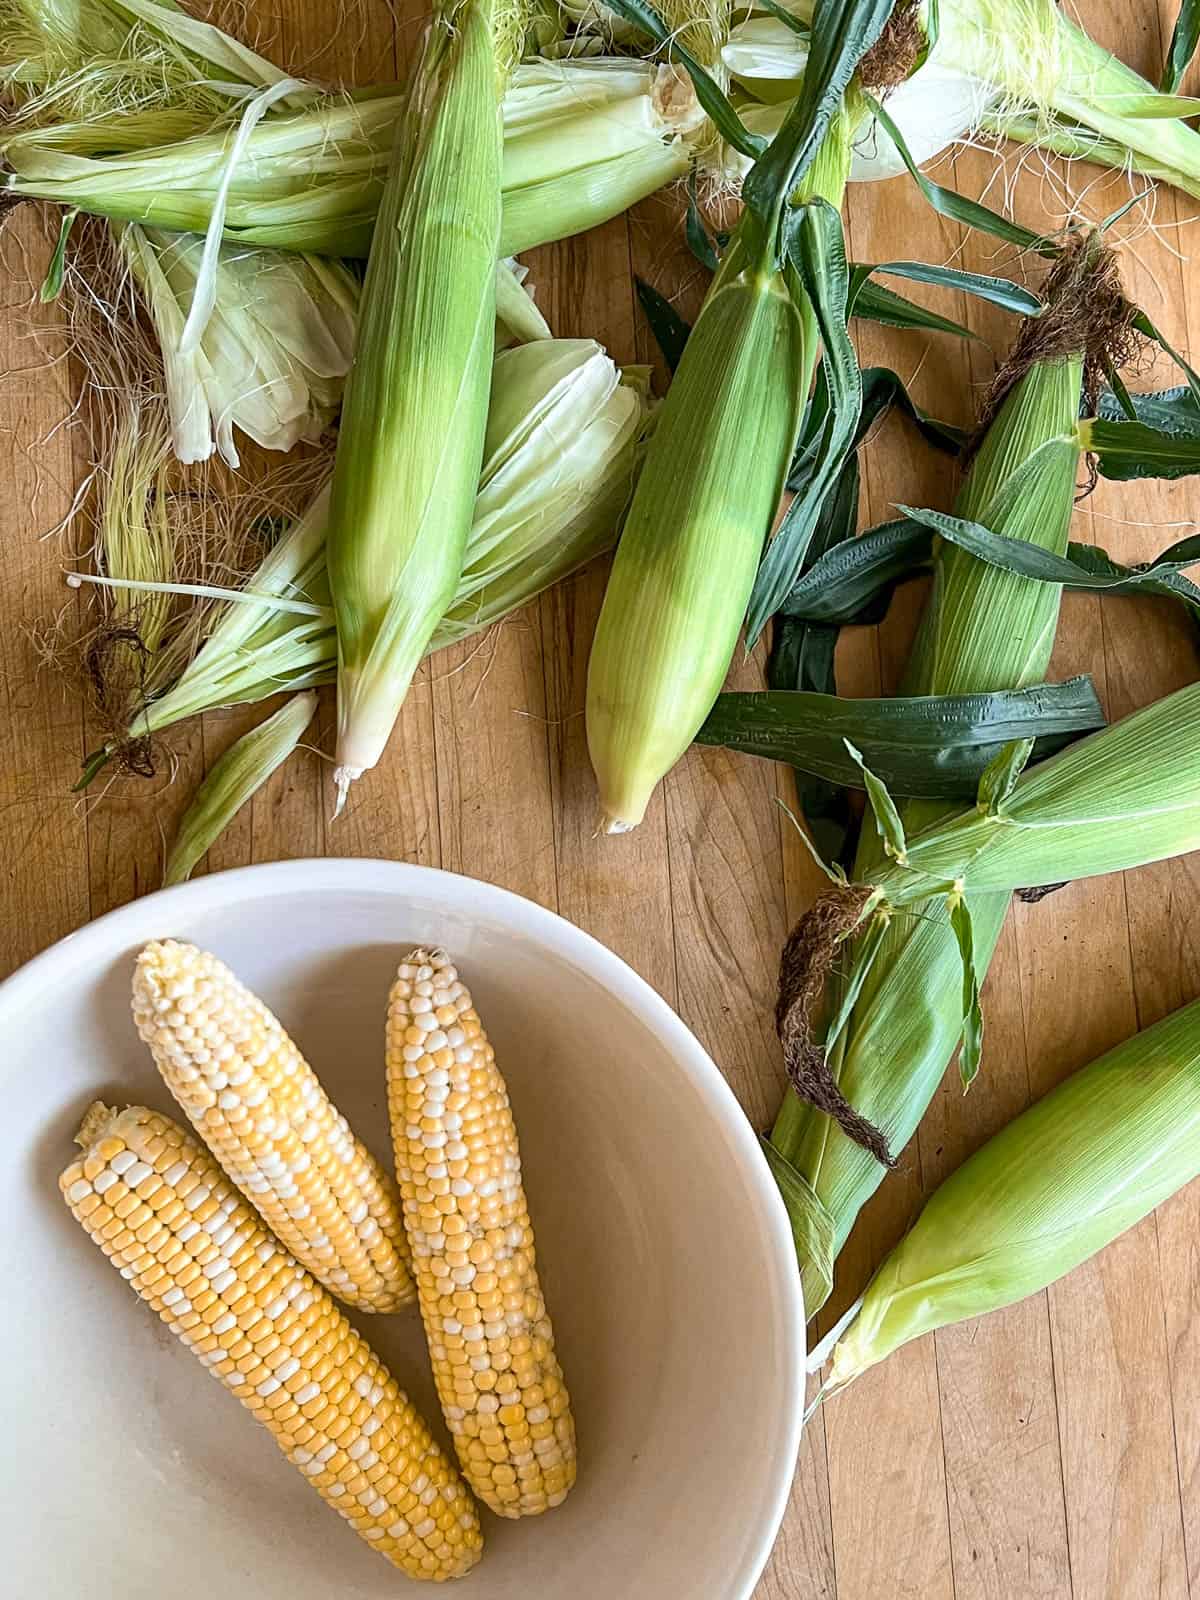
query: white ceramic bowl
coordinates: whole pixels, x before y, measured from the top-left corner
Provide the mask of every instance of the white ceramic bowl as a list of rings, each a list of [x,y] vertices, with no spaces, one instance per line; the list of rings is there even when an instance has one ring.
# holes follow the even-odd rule
[[[395,863],[322,859],[231,871],[147,898],[107,916],[40,956],[0,988],[4,1160],[0,1165],[0,1360],[6,1440],[0,1463],[0,1533],[5,1593],[51,1600],[200,1600],[377,1600],[411,1591],[327,1509],[261,1431],[138,1301],[68,1215],[55,1186],[82,1112],[94,1097],[173,1108],[128,1018],[132,956],[149,937],[176,935],[215,951],[278,1012],[359,1134],[384,1159],[389,1151],[382,1062],[383,1003],[395,964],[407,945],[437,940],[454,952],[500,1055],[515,1105],[545,1287],[574,1404],[580,1442],[579,1484],[561,1510],[518,1525],[485,1516],[486,1555],[462,1591],[476,1600],[741,1600],[751,1594],[782,1516],[797,1447],[802,1407],[803,1321],[787,1219],[749,1126],[712,1061],[667,1005],[620,960],[570,924],[512,894],[465,878]],[[429,1419],[437,1418],[418,1317],[357,1319]]]

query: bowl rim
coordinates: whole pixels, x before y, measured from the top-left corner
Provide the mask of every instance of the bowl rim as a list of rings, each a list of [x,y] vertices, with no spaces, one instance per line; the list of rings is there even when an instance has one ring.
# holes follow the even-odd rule
[[[597,980],[663,1041],[721,1130],[760,1215],[775,1294],[786,1369],[779,1399],[785,1422],[771,1469],[772,1495],[760,1536],[730,1580],[729,1600],[750,1600],[775,1544],[789,1500],[800,1445],[805,1405],[805,1318],[793,1237],[786,1209],[748,1118],[712,1057],[667,1001],[620,956],[567,918],[511,890],[471,876],[419,864],[372,857],[313,857],[255,864],[216,872],[141,896],[92,920],[32,957],[0,983],[0,1026],[8,1013],[28,1005],[55,981],[72,978],[96,952],[120,938],[123,925],[144,923],[148,907],[159,909],[167,922],[177,909],[195,914],[220,909],[246,898],[266,899],[297,892],[348,891],[401,896],[418,883],[427,896],[440,894],[469,910],[477,907],[482,916],[499,916],[538,938]]]

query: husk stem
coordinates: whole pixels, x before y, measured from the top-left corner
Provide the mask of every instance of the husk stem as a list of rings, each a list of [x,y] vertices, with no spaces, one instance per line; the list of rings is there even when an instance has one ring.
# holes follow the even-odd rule
[[[1043,1289],[1108,1244],[1200,1174],[1200,1001],[1183,1008],[1074,1074],[984,1144],[933,1193],[910,1231],[882,1262],[849,1326],[835,1342],[826,1393],[840,1389],[908,1341],[939,1328],[1002,1308]]]
[[[690,336],[662,407],[608,583],[589,662],[586,721],[589,750],[597,780],[603,833],[625,833],[639,824],[657,785],[692,742],[724,683],[743,623],[759,561],[781,494],[820,349],[815,313],[793,268],[780,263],[776,255],[779,214],[764,219],[747,207],[730,241]],[[831,124],[810,168],[785,203],[798,205],[819,196],[840,210],[848,171],[850,137],[859,110],[853,90]]]
[[[976,453],[955,505],[959,515],[984,522],[996,533],[1031,540],[1061,555],[1068,540],[1081,452],[1076,427],[1084,381],[1088,333],[1102,321],[1097,282],[1112,290],[1110,259],[1091,241],[1081,241],[1051,286],[1039,336],[1048,358],[1009,372],[1009,387]],[[954,1054],[962,1028],[962,959],[944,894],[909,915],[896,910],[874,936],[881,939],[862,986],[826,1059],[829,1072],[846,1101],[882,1135],[893,1158],[910,1140]],[[1061,590],[990,567],[956,547],[943,545],[937,553],[933,586],[902,687],[906,694],[946,694],[1020,688],[1045,678],[1057,623]],[[885,1175],[879,1159],[822,1111],[788,1093],[772,1130],[771,1143],[794,1171],[796,1200],[792,1202],[806,1309],[813,1315],[832,1288],[834,1263],[861,1208]],[[1007,910],[1009,892],[970,895],[975,969],[982,983]],[[839,1017],[868,929],[863,930],[828,983],[827,1014]],[[858,883],[875,884],[885,858],[880,839],[868,823],[861,836],[853,876]],[[947,812],[936,802],[910,801],[900,808],[901,823],[910,838]]]

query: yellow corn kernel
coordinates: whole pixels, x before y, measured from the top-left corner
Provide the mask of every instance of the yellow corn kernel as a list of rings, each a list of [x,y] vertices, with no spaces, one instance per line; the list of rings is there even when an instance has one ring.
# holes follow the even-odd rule
[[[168,941],[148,944],[138,957],[133,984],[133,1018],[167,1085],[220,1165],[299,1262],[336,1297],[361,1311],[393,1311],[414,1298],[399,1200],[394,1184],[333,1107],[312,1070],[272,1013],[218,959],[187,944]],[[203,1222],[204,1195],[198,1201],[184,1180],[172,1190]]]
[[[536,1269],[534,1243],[521,1176],[519,1146],[503,1078],[468,992],[445,953],[416,950],[400,968],[389,998],[387,1052],[389,1107],[406,1230],[439,1398],[468,1483],[490,1509],[509,1518],[536,1514],[562,1502],[575,1479],[574,1426]],[[454,1207],[446,1212],[435,1202],[433,1185],[445,1182]]]
[[[258,1420],[268,1426],[280,1448],[366,1541],[409,1576],[438,1581],[459,1576],[474,1566],[483,1544],[474,1507],[455,1471],[396,1382],[318,1284],[282,1249],[206,1152],[183,1129],[159,1114],[137,1106],[118,1113],[98,1103],[88,1112],[78,1138],[86,1157],[68,1166],[59,1185],[73,1213],[143,1299]],[[168,1187],[187,1174],[212,1195],[217,1207],[207,1229],[182,1211],[173,1226],[174,1254],[146,1253],[135,1240],[126,1250],[114,1246],[101,1229],[112,1212],[106,1198],[135,1165],[150,1165]],[[232,1352],[250,1329],[268,1334],[274,1354],[264,1363],[257,1354],[235,1361]],[[340,1349],[336,1368],[309,1360],[311,1350],[332,1344]],[[297,1438],[296,1420],[315,1403],[322,1407],[318,1419]],[[388,1461],[392,1482],[381,1487],[387,1468],[367,1478],[372,1467]],[[207,1296],[210,1311],[200,1320],[194,1310]]]

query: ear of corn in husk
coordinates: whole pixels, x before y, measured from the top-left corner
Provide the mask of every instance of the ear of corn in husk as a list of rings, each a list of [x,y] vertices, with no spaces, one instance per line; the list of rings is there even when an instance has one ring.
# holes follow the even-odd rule
[[[891,862],[869,877],[879,905],[894,908],[927,903],[941,895],[1000,892],[1122,871],[1190,852],[1200,846],[1200,758],[1195,749],[1194,720],[1200,707],[1200,686],[1193,683],[1022,773],[1002,799],[930,826],[908,841],[904,860]]]
[[[511,62],[506,16],[488,0],[453,0],[430,24],[396,138],[367,270],[355,359],[346,393],[332,478],[326,553],[338,640],[337,810],[341,811],[350,784],[378,762],[437,621],[451,603],[462,566],[484,446],[495,317],[495,264],[499,248],[501,131],[499,99]]]
[[[478,1561],[482,1543],[476,1512],[460,1478],[395,1380],[317,1282],[288,1255],[202,1146],[174,1121],[140,1106],[115,1111],[97,1102],[87,1113],[77,1139],[83,1154],[63,1171],[59,1187],[72,1213],[141,1299],[242,1405],[268,1429],[282,1453],[371,1547],[411,1578],[438,1581],[462,1576]]]
[[[602,831],[620,834],[640,824],[654,789],[691,743],[720,691],[734,653],[761,557],[781,496],[820,349],[817,318],[794,263],[784,264],[781,245],[784,211],[819,199],[840,209],[862,99],[854,82],[840,98],[810,161],[816,114],[802,102],[759,166],[760,197],[743,212],[690,335],[662,408],[607,587],[589,662],[586,715],[588,746],[598,785]],[[876,37],[887,20],[879,10]]]
[[[122,72],[101,60],[86,73],[96,92],[80,99],[72,92],[85,60],[59,61],[52,48],[43,49],[38,94],[28,96],[0,138],[0,159],[10,170],[0,183],[9,192],[174,231],[207,233],[223,178],[229,179],[223,221],[226,241],[347,257],[367,255],[403,92],[396,89],[286,97],[249,130],[232,173],[227,169],[240,102],[205,99],[197,111],[190,86],[142,59],[147,44],[141,29],[128,35]],[[504,127],[502,252],[512,254],[586,230],[687,173],[695,151],[710,135],[687,77],[672,66],[621,58],[533,59],[516,65],[503,98]],[[30,72],[30,50],[7,46],[0,29],[0,79]],[[114,117],[106,109],[123,94],[123,73],[138,80],[142,108]],[[79,0],[85,20],[106,0]]]
[[[1012,384],[983,440],[955,505],[961,514],[983,522],[998,534],[1031,540],[1059,554],[1066,550],[1081,452],[1076,434],[1088,337],[1101,326],[1112,269],[1108,259],[1085,240],[1048,286],[1048,309],[1023,338],[1044,339],[1049,359],[1037,360]],[[962,1027],[962,960],[947,904],[937,899],[918,913],[893,916],[836,1039],[827,1044],[827,1065],[844,1099],[884,1135],[893,1155],[911,1138],[958,1045]],[[993,568],[957,548],[943,545],[937,554],[933,587],[904,683],[907,694],[956,693],[1019,688],[1046,676],[1058,616],[1060,589]],[[879,1160],[828,1116],[789,1091],[770,1137],[775,1150],[790,1164],[793,1220],[798,1232],[805,1303],[810,1316],[820,1308],[832,1288],[833,1264],[863,1203],[885,1175]],[[970,896],[975,970],[982,983],[1007,910],[1008,891]],[[881,844],[868,826],[863,832],[853,874],[871,883],[884,858]],[[914,834],[946,810],[928,802],[909,802],[900,813],[906,831]],[[829,1016],[841,1016],[854,963],[828,989]],[[1055,870],[1043,882],[1067,876]]]
[[[589,340],[555,340],[503,351],[494,362],[485,456],[464,564],[454,598],[428,645],[431,652],[492,624],[613,545],[634,484],[648,412],[646,377],[639,368],[622,374],[600,346]],[[200,613],[154,652],[140,699],[123,714],[117,743],[157,735],[186,718],[227,705],[256,702],[283,690],[297,692],[334,680],[336,644],[325,563],[327,488],[280,537],[239,591],[202,598]],[[119,527],[137,526],[160,507],[145,478],[123,473],[104,500],[105,519]],[[165,579],[170,573],[154,569],[145,575]]]
[[[986,1314],[1041,1290],[1108,1244],[1200,1174],[1200,1003],[1191,1004],[1119,1046],[1066,1080],[983,1145],[933,1193],[910,1231],[880,1265],[851,1322],[834,1345],[826,1390],[838,1390],[909,1340],[952,1323]]]
[[[985,122],[989,131],[1169,181],[1193,194],[1200,192],[1200,135],[1185,122],[1196,104],[1160,94],[1134,71],[1094,41],[1050,0],[938,0],[937,30],[926,59],[889,98],[888,110],[918,162],[926,161]],[[807,42],[777,16],[756,14],[732,28],[721,60],[737,82],[770,105],[747,113],[747,126],[770,137],[807,66]],[[872,120],[863,127],[856,142],[855,179],[888,178],[904,171],[903,161],[887,132]],[[934,10],[923,6],[922,26],[929,30]]]
[[[964,1027],[962,967],[954,921],[965,907],[972,923],[975,971],[994,945],[991,900],[1023,888],[1128,870],[1200,849],[1200,763],[1195,752],[1194,721],[1200,712],[1200,685],[1191,685],[1024,773],[999,797],[906,839],[902,858],[866,874],[869,889],[834,891],[833,902],[846,904],[846,928],[867,916],[876,957],[886,951],[892,923],[905,912],[917,916],[920,930],[950,928],[904,948],[902,958],[881,970],[876,958],[856,999],[836,1046],[866,994],[873,1006],[867,1025],[892,1024],[892,1071],[860,1054],[861,1078],[873,1100],[852,1103],[868,1120],[876,1105],[895,1106],[894,1125],[915,1126]],[[879,1181],[861,1167],[874,1156],[847,1158],[843,1148],[852,1144],[827,1118],[797,1117],[789,1103],[776,1123],[771,1142],[787,1163],[786,1180],[797,1191],[789,1201],[805,1281],[819,1305],[830,1289],[832,1263],[858,1208]],[[829,1063],[835,1074],[845,1057],[835,1046]],[[936,1035],[943,1068],[929,1050]]]
[[[316,712],[317,700],[316,691],[310,690],[292,697],[276,712],[240,738],[220,758],[205,777],[182,818],[164,870],[164,884],[168,886],[186,881],[193,869],[240,810],[295,749]]]

